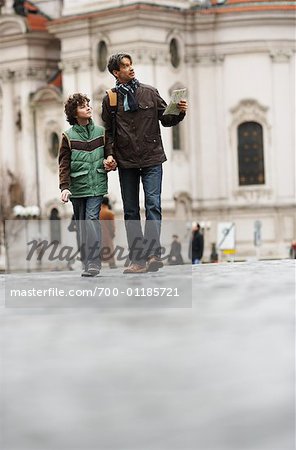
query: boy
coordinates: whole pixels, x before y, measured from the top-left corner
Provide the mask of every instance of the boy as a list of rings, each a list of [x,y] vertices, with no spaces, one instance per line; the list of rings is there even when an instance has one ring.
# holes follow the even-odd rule
[[[61,193],[61,200],[64,204],[70,199],[72,203],[77,228],[78,240],[82,263],[84,268],[81,276],[90,277],[98,275],[101,267],[100,252],[100,231],[99,214],[102,200],[107,191],[107,175],[104,165],[108,160],[104,160],[104,128],[95,125],[92,119],[92,110],[89,104],[90,100],[87,96],[80,93],[76,93],[69,97],[65,104],[65,112],[68,122],[73,126],[64,132],[59,154],[59,178]]]

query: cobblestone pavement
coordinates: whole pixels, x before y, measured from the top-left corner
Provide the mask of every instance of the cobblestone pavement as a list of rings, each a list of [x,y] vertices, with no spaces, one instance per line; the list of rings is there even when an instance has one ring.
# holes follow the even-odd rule
[[[291,260],[278,261],[214,264],[168,267],[155,274],[123,276],[122,269],[104,269],[98,278],[82,281],[77,272],[60,272],[1,276],[1,328],[1,394],[2,450],[290,450],[294,449],[294,388],[295,262]],[[24,289],[57,287],[66,291],[87,287],[116,288],[125,293],[108,298],[62,297],[49,296],[31,299],[22,297],[20,302],[5,297],[4,283],[6,277],[7,292],[12,287]],[[170,286],[179,289],[180,297],[135,296],[135,289],[166,288]]]

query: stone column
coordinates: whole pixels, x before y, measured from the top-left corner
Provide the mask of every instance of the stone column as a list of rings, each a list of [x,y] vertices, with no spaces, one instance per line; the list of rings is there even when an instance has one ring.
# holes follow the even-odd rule
[[[4,6],[2,7],[1,11],[3,15],[10,14],[14,14],[13,3],[15,2],[12,0],[5,0]]]
[[[276,193],[278,201],[293,201],[295,193],[295,176],[294,172],[295,166],[295,152],[293,144],[294,130],[294,98],[292,98],[293,86],[293,77],[290,63],[292,54],[292,51],[286,50],[274,50],[270,55],[272,62],[272,78],[273,100],[272,110],[273,112],[273,139],[274,159],[276,171]]]
[[[275,186],[277,201],[279,204],[292,203],[295,199],[295,151],[293,143],[294,137],[294,99],[291,95],[294,89],[292,71],[290,66],[292,51],[279,49],[272,51],[270,55],[272,63],[272,79],[273,101],[272,109],[273,113],[273,146],[275,170],[276,175],[275,180]],[[275,234],[279,252],[284,248],[284,239],[283,212],[277,207],[275,221]]]
[[[15,129],[15,120],[16,122],[14,103],[14,72],[7,69],[0,72],[0,77],[2,81],[2,103],[5,107],[2,112],[2,140],[1,144],[3,149],[3,165],[13,173],[15,173],[16,165],[16,152]]]

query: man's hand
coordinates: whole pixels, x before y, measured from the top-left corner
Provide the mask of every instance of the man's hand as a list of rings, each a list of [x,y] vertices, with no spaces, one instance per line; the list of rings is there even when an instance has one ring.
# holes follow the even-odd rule
[[[184,113],[186,112],[188,108],[188,104],[186,100],[180,100],[180,101],[177,105],[177,106],[180,111],[180,112],[184,112]]]
[[[71,190],[65,189],[61,192],[61,200],[63,203],[67,203],[69,199],[69,196],[72,195],[70,191]]]
[[[104,159],[103,164],[106,171],[116,170],[117,166],[116,160],[114,159],[112,155],[110,155],[106,158],[108,159]]]

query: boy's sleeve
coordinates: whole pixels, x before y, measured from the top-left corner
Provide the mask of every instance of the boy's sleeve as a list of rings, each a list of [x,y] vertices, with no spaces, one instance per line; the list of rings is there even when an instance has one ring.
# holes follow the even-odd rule
[[[63,136],[59,153],[59,187],[61,191],[65,189],[69,189],[70,185],[70,167],[71,155],[71,151],[68,140],[64,134]]]
[[[111,109],[108,103],[108,95],[106,95],[103,100],[102,105],[102,119],[104,123],[105,131],[105,142],[104,155],[106,159],[110,155],[114,156],[114,142],[112,120],[112,114]]]

